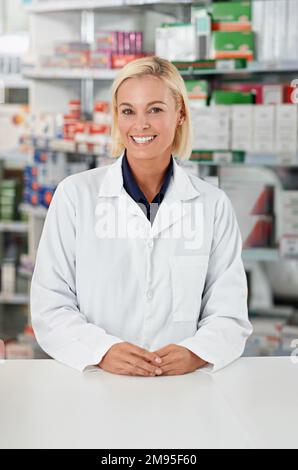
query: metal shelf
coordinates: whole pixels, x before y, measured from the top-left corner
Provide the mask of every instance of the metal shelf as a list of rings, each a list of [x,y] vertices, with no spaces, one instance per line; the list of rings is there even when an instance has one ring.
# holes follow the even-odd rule
[[[32,158],[30,154],[22,151],[16,148],[17,149],[12,149],[5,152],[1,150],[0,156],[0,160],[4,160],[4,166],[5,168],[14,169],[18,169],[23,170],[24,166],[30,164],[32,160]]]
[[[26,233],[28,230],[28,224],[27,222],[15,221],[10,221],[4,222],[6,221],[0,221],[0,232],[9,232]]]
[[[29,297],[27,294],[13,293],[6,293],[0,292],[0,303],[25,305],[29,303]]]
[[[242,257],[244,261],[278,261],[280,258],[279,252],[277,248],[250,248],[248,249],[244,249],[242,252]]]
[[[26,278],[27,279],[31,279],[33,274],[33,271],[29,271],[29,270],[22,267],[19,267],[17,271],[19,275]]]
[[[0,82],[4,87],[5,88],[28,88],[29,86],[29,81],[25,79],[22,75],[23,74],[5,74],[0,76]]]
[[[184,162],[186,164],[196,164],[200,166],[217,166],[248,167],[271,167],[294,168],[298,168],[298,154],[296,163],[291,164],[279,162],[277,154],[257,154],[247,153],[245,156],[245,161],[241,162],[234,161],[222,161],[204,160],[190,159]],[[79,150],[77,142],[61,139],[50,139],[46,137],[36,137],[32,138],[27,136],[26,139],[27,144],[39,149],[48,150],[73,154],[92,155],[98,157],[111,158],[111,162],[116,159],[107,155],[98,154],[95,152],[84,150]],[[9,153],[2,155],[0,153],[0,159],[4,158],[8,161],[13,160],[13,155],[25,164],[30,164],[31,158],[30,154],[25,154],[15,149],[10,155],[9,158],[5,158],[5,155],[9,155]],[[223,153],[231,153],[234,151],[230,150]]]
[[[30,214],[36,217],[42,218],[46,217],[47,211],[47,210],[45,207],[41,206],[32,206],[29,204],[21,203],[19,206],[19,210],[25,213]]]
[[[30,69],[25,67],[23,71],[24,78],[33,79],[74,79],[79,80],[83,79],[104,80],[113,80],[116,76],[119,71],[118,69],[88,69],[90,68],[82,69],[61,68],[47,67],[38,67]]]
[[[255,73],[270,73],[274,72],[283,73],[293,73],[298,71],[298,61],[284,61],[261,63],[254,61],[247,63],[247,67],[244,68],[220,70],[222,69],[210,69],[206,70],[202,69],[198,69],[187,71],[180,71],[181,75],[184,77],[200,75],[225,75],[229,74],[244,75]]]
[[[119,69],[92,69],[88,68],[82,69],[61,68],[49,67],[33,67],[32,69],[24,67],[23,72],[23,76],[28,79],[64,79],[79,80],[83,79],[104,80],[113,80],[119,71]],[[293,73],[298,71],[298,62],[295,61],[276,65],[276,66],[258,63],[257,62],[250,64],[245,68],[234,69],[230,70],[210,69],[206,70],[202,69],[187,71],[180,71],[181,75],[185,78],[200,75],[229,75],[227,74],[245,75],[253,73],[273,73],[277,72],[282,73]]]
[[[188,161],[194,163],[195,163],[201,166],[223,166],[228,167],[226,166],[239,167],[272,167],[293,168],[297,168],[298,166],[298,160],[296,164],[272,163],[256,162],[258,161],[252,162],[227,162],[203,161],[192,159]]]
[[[68,1],[64,0],[58,1],[51,0],[44,2],[33,1],[32,4],[26,7],[26,11],[29,13],[43,13],[47,12],[70,11],[90,9],[108,9],[123,8],[131,6],[138,7],[154,5],[173,5],[178,4],[190,5],[194,3],[192,0],[168,0],[161,1],[157,0],[155,1],[127,0],[88,0],[84,1],[80,0],[74,0]],[[199,3],[205,5],[209,3],[208,0],[202,1]]]

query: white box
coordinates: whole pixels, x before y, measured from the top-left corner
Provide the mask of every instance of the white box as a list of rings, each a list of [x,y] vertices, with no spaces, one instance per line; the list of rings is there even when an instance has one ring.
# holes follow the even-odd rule
[[[160,57],[166,59],[168,55],[168,33],[166,28],[159,27],[161,28],[155,28],[155,54]]]
[[[193,148],[197,150],[201,149],[206,150],[230,150],[230,106],[220,105],[221,106],[216,106],[200,108],[191,108],[191,112],[193,131]]]
[[[232,129],[231,142],[231,148],[234,150],[239,150],[250,151],[252,147],[253,131],[253,109],[254,105],[233,105],[231,108],[231,125]]]
[[[288,0],[288,22],[286,31],[287,33],[287,45],[285,49],[286,53],[286,58],[290,60],[298,60],[298,4],[297,0]]]
[[[262,60],[266,62],[270,61],[274,61],[274,56],[275,52],[274,50],[275,28],[276,0],[267,0],[264,2],[265,14],[263,26],[263,39],[261,43],[262,50],[261,57],[262,55]]]
[[[275,142],[274,136],[275,128],[275,106],[271,105],[256,105],[253,109],[253,151],[256,152],[272,153],[275,149],[274,141]]]
[[[191,61],[196,59],[196,45],[195,26],[190,23],[189,24],[165,27],[156,29],[155,38],[155,54],[170,61],[185,60]]]
[[[283,85],[279,84],[280,85],[263,85],[263,104],[266,105],[275,105],[282,104],[283,102]]]
[[[273,46],[274,54],[274,60],[279,61],[285,59],[285,55],[287,47],[287,37],[286,33],[288,25],[288,0],[277,0],[276,3],[275,28],[274,47]]]
[[[264,41],[264,34],[265,12],[265,5],[263,1],[252,1],[252,25],[254,33],[255,40],[256,58],[257,61],[262,62],[264,59],[264,53],[262,45]]]
[[[281,232],[282,236],[289,235],[298,235],[298,191],[292,190],[281,191]]]
[[[282,104],[280,105],[276,105],[276,117],[275,124],[276,122],[275,139],[275,148],[277,152],[293,152],[295,155],[297,151],[297,113],[297,105],[291,104]]]

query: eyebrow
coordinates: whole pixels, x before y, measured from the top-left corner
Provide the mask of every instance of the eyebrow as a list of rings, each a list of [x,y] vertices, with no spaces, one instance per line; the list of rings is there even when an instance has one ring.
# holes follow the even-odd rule
[[[167,104],[165,102],[161,101],[157,101],[159,100],[155,101],[154,101],[147,103],[147,106],[149,106],[153,104],[159,103],[167,106]],[[129,103],[124,103],[126,102],[122,103],[118,106],[128,106],[133,107],[133,105]]]

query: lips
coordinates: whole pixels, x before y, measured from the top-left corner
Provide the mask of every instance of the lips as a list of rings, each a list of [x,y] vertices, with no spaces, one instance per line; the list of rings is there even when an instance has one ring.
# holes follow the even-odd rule
[[[157,136],[156,135],[153,135],[149,136],[130,136],[133,142],[137,145],[147,145],[154,141]]]

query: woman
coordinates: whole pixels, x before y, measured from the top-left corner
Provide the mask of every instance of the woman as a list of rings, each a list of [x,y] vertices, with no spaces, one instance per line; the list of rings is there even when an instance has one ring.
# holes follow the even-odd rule
[[[148,376],[185,374],[200,368],[215,372],[242,355],[246,340],[252,331],[247,312],[247,283],[241,257],[241,237],[230,202],[223,191],[194,176],[188,176],[173,158],[188,159],[191,152],[191,125],[185,85],[177,69],[169,62],[156,57],[146,57],[130,63],[120,71],[112,86],[113,125],[112,129],[113,155],[119,157],[112,165],[87,171],[67,177],[57,187],[46,218],[39,246],[31,287],[31,304],[32,322],[37,339],[42,348],[55,359],[82,371],[89,366],[96,366],[115,374]]]

